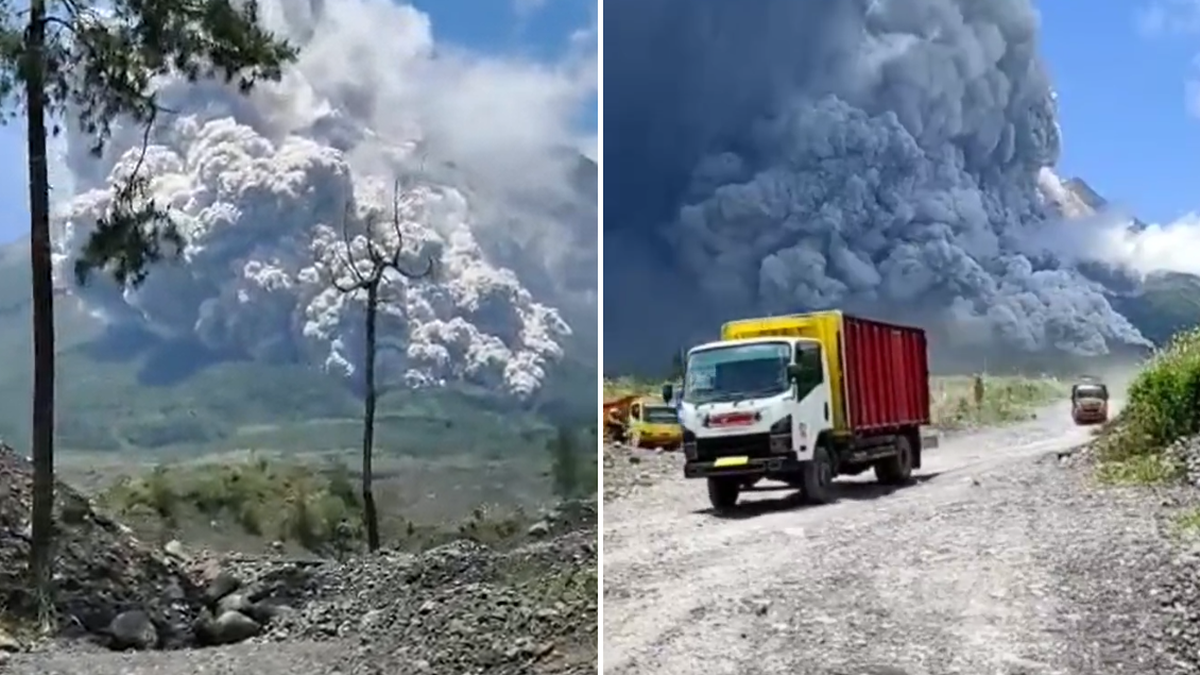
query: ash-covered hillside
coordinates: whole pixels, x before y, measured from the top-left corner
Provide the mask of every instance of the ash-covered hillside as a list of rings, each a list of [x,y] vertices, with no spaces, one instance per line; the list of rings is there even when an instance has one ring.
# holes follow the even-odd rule
[[[347,259],[362,262],[368,236],[388,247],[402,242],[411,269],[435,260],[436,278],[391,280],[381,303],[379,373],[387,389],[383,414],[397,445],[442,435],[441,445],[471,445],[473,439],[582,414],[592,415],[596,373],[596,163],[584,156],[575,118],[595,89],[595,31],[579,30],[564,55],[554,63],[463,53],[436,43],[429,17],[412,7],[374,0],[292,3],[275,0],[261,4],[266,23],[301,47],[300,61],[276,84],[263,86],[246,99],[226,85],[167,80],[158,91],[164,109],[142,152],[143,131],[121,126],[100,159],[88,152],[89,138],[69,128],[55,172],[59,339],[59,443],[78,449],[155,448],[195,444],[246,447],[292,443],[339,448],[351,437],[361,388],[363,298],[338,292],[333,282],[351,277]],[[81,289],[72,279],[73,260],[96,220],[113,201],[114,188],[138,163],[187,241],[179,261],[158,265],[137,291],[123,291],[101,277]],[[10,354],[28,354],[28,261],[22,244],[0,252],[0,310],[7,319],[0,336]],[[28,365],[20,357],[0,377],[0,436],[26,437]],[[398,207],[392,202],[395,181],[402,189]]]
[[[606,57],[605,256],[606,299],[605,316],[605,366],[617,373],[652,369],[683,343],[713,336],[721,319],[835,307],[925,325],[943,350],[998,354],[1099,356],[1149,346],[1148,333],[1088,266],[1089,262],[1139,277],[1156,268],[1124,234],[1131,223],[1068,213],[1095,198],[1080,185],[1045,180],[1059,158],[1061,136],[1054,88],[1040,55],[1039,18],[1031,0],[900,0],[884,3],[772,0],[748,5],[710,0],[614,0],[626,7],[609,13],[605,38],[623,46]],[[1053,190],[1070,195],[1063,204],[1054,204]]]

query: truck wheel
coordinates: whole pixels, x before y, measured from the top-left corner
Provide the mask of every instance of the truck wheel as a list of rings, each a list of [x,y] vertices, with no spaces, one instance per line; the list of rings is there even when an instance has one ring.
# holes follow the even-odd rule
[[[726,511],[736,506],[740,491],[740,486],[737,480],[726,478],[707,478],[708,495],[712,506],[717,512]]]
[[[885,485],[903,485],[911,480],[913,465],[913,453],[910,441],[907,436],[898,436],[895,447],[896,454],[875,464],[874,470],[878,483]]]
[[[833,486],[834,474],[832,460],[825,446],[817,446],[814,450],[813,459],[804,465],[802,472],[802,493],[806,502],[813,504],[824,504],[834,500]]]

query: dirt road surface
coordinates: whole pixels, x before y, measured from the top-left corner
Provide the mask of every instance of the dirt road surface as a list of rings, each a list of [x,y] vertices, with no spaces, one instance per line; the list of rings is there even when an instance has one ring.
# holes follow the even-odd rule
[[[1020,426],[943,439],[941,447],[928,452],[914,484],[891,492],[872,483],[870,474],[842,481],[841,499],[825,506],[801,507],[783,493],[750,493],[734,516],[720,517],[710,512],[703,483],[677,477],[604,506],[603,654],[605,674],[950,675],[1093,675],[1097,673],[1168,673],[1174,670],[1146,635],[1156,633],[1158,612],[1143,580],[1162,554],[1161,531],[1146,493],[1099,490],[1086,482],[1086,472],[1061,457],[1088,439],[1088,431],[1072,426],[1066,409],[1055,408]]]

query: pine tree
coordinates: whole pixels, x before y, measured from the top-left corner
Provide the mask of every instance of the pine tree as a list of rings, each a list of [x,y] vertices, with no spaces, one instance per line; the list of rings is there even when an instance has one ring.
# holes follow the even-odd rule
[[[163,111],[152,85],[158,77],[177,74],[190,80],[221,79],[247,94],[259,81],[279,79],[283,67],[297,57],[296,48],[259,26],[257,2],[220,0],[31,0],[28,5],[0,0],[0,94],[5,104],[6,122],[24,116],[27,125],[34,354],[32,437],[34,480],[30,569],[45,618],[52,600],[51,578],[54,453],[55,362],[47,134],[59,135],[61,122],[70,119],[91,141],[92,154],[101,155],[116,123],[134,123],[145,129],[144,140]],[[148,199],[149,178],[139,166],[116,190],[116,200],[87,243],[74,272],[82,284],[93,270],[105,270],[120,284],[137,286],[145,279],[149,266],[182,243],[168,213]]]

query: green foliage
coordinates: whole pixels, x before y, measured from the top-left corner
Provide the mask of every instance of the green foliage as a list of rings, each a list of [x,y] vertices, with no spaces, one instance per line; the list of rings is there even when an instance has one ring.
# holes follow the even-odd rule
[[[348,523],[355,523],[360,519],[361,508],[357,495],[347,488],[349,477],[344,467],[332,466],[323,471],[300,465],[270,462],[262,458],[253,461],[228,464],[163,465],[143,476],[121,481],[101,493],[98,501],[123,515],[132,516],[148,511],[170,529],[178,528],[182,523],[197,520],[238,525],[247,535],[272,537],[284,541],[292,541],[309,550],[319,551],[342,536],[357,537],[357,530],[345,531]]]
[[[582,482],[583,476],[580,456],[573,430],[560,426],[555,436],[548,444],[551,454],[551,472],[554,494],[561,499],[566,500],[581,496],[583,487]]]
[[[1154,353],[1129,387],[1125,407],[1118,419],[1106,427],[1095,445],[1102,461],[1101,477],[1132,476],[1142,476],[1141,482],[1156,482],[1178,476],[1182,468],[1172,458],[1164,456],[1165,449],[1176,440],[1200,433],[1200,327],[1175,336],[1165,348]],[[1137,470],[1133,467],[1158,466],[1156,471]]]
[[[101,3],[96,0],[52,0],[32,2],[29,9],[19,11],[7,2],[0,6],[0,97],[9,109],[41,104],[50,120],[72,117],[79,128],[93,139],[92,152],[99,157],[118,122],[132,123],[145,129],[146,137],[157,118],[165,113],[154,89],[154,81],[166,75],[180,75],[191,81],[213,78],[235,86],[245,94],[259,82],[279,80],[284,66],[296,59],[297,49],[260,27],[257,2],[225,0],[117,0]],[[94,269],[105,269],[121,284],[139,285],[144,279],[149,265],[164,256],[164,247],[177,249],[182,241],[166,210],[148,199],[149,178],[141,173],[141,162],[117,189],[116,197],[85,247],[75,273],[82,283]],[[42,84],[43,101],[26,100],[25,83]]]

